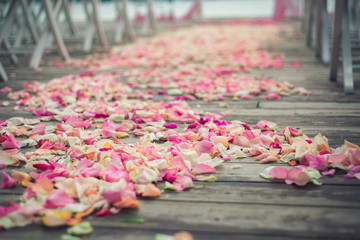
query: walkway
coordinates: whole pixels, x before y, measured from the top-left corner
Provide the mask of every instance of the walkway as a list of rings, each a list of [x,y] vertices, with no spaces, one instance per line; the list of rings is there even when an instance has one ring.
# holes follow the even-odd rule
[[[82,238],[99,240],[112,239],[132,240],[155,239],[156,234],[172,235],[181,230],[189,231],[197,239],[263,239],[267,238],[288,239],[356,239],[360,233],[359,225],[360,219],[360,181],[353,179],[343,179],[344,173],[336,173],[334,177],[321,177],[322,186],[317,186],[310,183],[304,187],[285,184],[281,181],[269,181],[260,177],[259,173],[271,165],[260,164],[251,157],[227,162],[216,168],[217,182],[194,182],[194,187],[182,192],[177,192],[166,190],[159,198],[151,199],[140,198],[140,207],[136,210],[128,209],[122,210],[119,214],[98,218],[92,216],[88,217],[95,229],[92,234]],[[282,97],[276,101],[267,101],[260,97],[251,100],[227,101],[228,107],[218,102],[206,102],[198,100],[188,102],[192,108],[215,112],[231,111],[231,116],[225,116],[225,120],[239,120],[252,125],[264,119],[277,123],[281,129],[287,126],[298,128],[311,137],[321,133],[328,138],[331,147],[340,147],[345,140],[360,145],[360,75],[355,75],[355,85],[356,93],[352,95],[344,95],[341,82],[333,83],[328,81],[328,68],[323,66],[315,59],[311,50],[305,47],[304,35],[298,39],[272,44],[272,50],[286,54],[284,68],[257,70],[251,73],[257,76],[261,75],[281,81],[288,81],[312,91],[312,95]],[[5,83],[0,83],[0,88],[9,87],[16,91],[29,80],[46,81],[69,73],[82,72],[78,69],[70,66],[59,68],[46,64],[53,58],[48,56],[48,62],[42,65],[42,71],[37,73],[28,69],[25,61],[16,66],[4,63],[5,67],[12,79]],[[65,232],[67,227],[46,228],[37,224],[32,224],[25,227],[9,229],[0,233],[0,239],[59,239]],[[0,205],[16,200],[23,191],[22,187],[18,186],[14,189],[0,189]],[[32,113],[21,111],[12,112],[12,107],[0,107],[0,119],[3,121],[13,116],[32,117]],[[128,219],[144,219],[143,223],[133,223]],[[6,94],[0,94],[0,103],[7,100]],[[295,61],[300,61],[302,66],[288,66]],[[136,138],[132,135],[126,142],[135,142]],[[234,168],[234,164],[241,164],[241,168]],[[160,189],[165,186],[159,183]]]

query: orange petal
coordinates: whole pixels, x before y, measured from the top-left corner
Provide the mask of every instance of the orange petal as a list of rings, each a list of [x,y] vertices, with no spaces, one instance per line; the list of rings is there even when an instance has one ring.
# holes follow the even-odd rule
[[[118,137],[116,138],[124,138],[129,137],[129,134],[125,132],[117,132],[116,136]]]
[[[31,176],[29,174],[22,172],[14,170],[12,170],[11,173],[13,179],[18,183],[22,183],[23,179],[24,180],[30,181],[31,180]]]
[[[151,183],[147,184],[144,191],[142,195],[144,197],[159,197],[161,194],[160,190],[154,185],[154,184]]]

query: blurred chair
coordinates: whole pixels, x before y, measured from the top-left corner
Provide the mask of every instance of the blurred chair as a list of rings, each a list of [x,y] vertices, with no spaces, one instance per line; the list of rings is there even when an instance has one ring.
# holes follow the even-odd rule
[[[45,27],[43,27],[41,35],[39,40],[37,44],[31,57],[30,63],[30,67],[34,69],[38,68],[44,52],[49,42],[54,38],[59,52],[66,62],[71,59],[65,44],[64,43],[63,38],[58,25],[57,18],[61,11],[68,6],[63,3],[68,1],[66,0],[56,0],[54,5],[51,0],[43,0],[42,2],[44,11],[46,15],[47,22]]]
[[[142,29],[142,33],[145,34],[147,34],[154,35],[158,33],[158,30],[157,21],[155,17],[154,11],[153,0],[146,0],[147,13],[145,19]]]
[[[115,43],[119,43],[120,42],[126,37],[127,37],[129,41],[134,41],[135,37],[135,35],[132,21],[130,19],[128,13],[128,0],[115,0],[114,2],[116,11],[115,26],[115,33],[114,37]]]
[[[34,1],[20,0],[15,0],[13,1],[7,1],[2,5],[1,14],[0,42],[0,46],[4,47],[1,52],[1,54],[9,55],[12,62],[16,64],[18,61],[17,53],[23,54],[24,53],[29,53],[21,47],[22,42],[26,34],[29,33],[34,43],[37,43],[39,39],[37,30],[34,23],[31,8]],[[7,73],[0,62],[0,78],[5,81],[9,80],[8,79]],[[13,41],[11,42],[11,38]]]
[[[340,56],[342,57],[343,70],[344,86],[344,92],[347,94],[352,94],[354,91],[353,66],[352,47],[351,35],[350,30],[354,22],[350,21],[350,10],[349,6],[352,6],[352,1],[344,0],[336,0],[333,24],[331,43],[331,50],[330,73],[330,81],[336,81]],[[355,42],[359,43],[359,34],[353,35]],[[359,7],[358,2],[354,13],[358,16],[359,14]]]
[[[353,57],[356,53],[356,48],[359,48],[360,38],[359,28],[360,24],[359,7],[359,1],[355,0],[335,0],[335,4],[333,16],[328,11],[328,5],[329,1],[325,0],[311,0],[306,2],[306,43],[308,47],[314,47],[315,56],[325,65],[330,64],[330,72],[329,77],[330,81],[337,81],[339,62],[342,61],[342,65],[344,82],[344,91],[346,94],[350,94],[354,92],[353,70],[360,69],[360,66],[353,65],[353,61],[359,61],[360,57]],[[330,19],[332,19],[332,24],[330,24]],[[352,43],[356,43],[358,45],[352,45]]]
[[[91,0],[92,10],[92,12],[89,11],[88,1],[87,0],[83,0],[83,5],[87,19],[87,26],[85,35],[84,39],[83,50],[84,52],[88,52],[91,50],[93,37],[94,35],[94,30],[97,34],[101,44],[103,47],[107,47],[109,45],[105,33],[99,14],[99,1],[97,0]]]

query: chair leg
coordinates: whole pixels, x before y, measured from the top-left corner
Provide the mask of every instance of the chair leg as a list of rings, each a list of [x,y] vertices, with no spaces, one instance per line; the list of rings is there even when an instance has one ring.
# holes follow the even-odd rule
[[[348,1],[344,1],[343,13],[342,26],[342,51],[343,63],[344,85],[344,90],[346,94],[352,94],[354,91],[353,68],[352,65],[351,40],[350,35],[350,19],[349,14]]]
[[[60,53],[66,61],[70,60],[70,57],[62,38],[58,27],[55,19],[55,15],[53,10],[52,9],[50,0],[43,0],[44,4],[47,15],[47,20],[48,18],[50,28],[53,34],[56,41],[57,46]]]
[[[322,45],[321,47],[322,41],[322,16],[323,0],[317,0],[316,3],[316,17],[315,15],[316,23],[316,30],[315,35],[316,33],[315,40],[315,55],[318,59],[319,58],[321,57],[321,53]]]
[[[3,81],[8,81],[8,77],[5,70],[2,65],[0,61],[0,76]]]
[[[330,60],[329,59],[329,48],[330,50],[329,43],[329,18],[327,10],[327,0],[320,0],[323,2],[322,9],[322,28],[321,37],[322,41],[321,46],[321,57],[323,64],[328,65]]]
[[[13,64],[17,64],[18,63],[18,59],[15,53],[13,53],[11,45],[8,40],[9,39],[4,39],[3,43],[5,47],[6,51],[7,49],[10,54],[10,58]]]
[[[47,29],[41,36],[35,48],[31,57],[30,64],[29,63],[30,68],[35,69],[39,67],[43,52],[44,52],[47,45],[49,39],[50,33]]]
[[[93,8],[93,18],[97,32],[98,36],[100,40],[100,43],[105,47],[109,46],[108,45],[108,43],[103,26],[100,20],[99,11],[99,5],[98,0],[92,0]]]
[[[358,34],[358,38],[360,38],[360,11],[359,7],[360,9],[359,1],[357,0],[355,0],[354,6],[355,10],[355,29],[356,27],[355,32],[356,30]]]
[[[123,5],[122,6],[122,13],[124,24],[124,33],[127,37],[130,42],[131,40],[131,42],[135,40],[135,34],[134,30],[133,25],[128,15],[128,0],[122,0]]]
[[[16,10],[19,2],[17,1],[12,1],[10,4],[10,5],[5,17],[5,20],[0,29],[0,47],[3,43],[5,47],[10,53],[10,58],[12,62],[16,64],[18,61],[17,57],[11,50],[11,46],[7,38],[8,35],[11,28]],[[1,74],[5,76],[7,74]]]
[[[156,20],[153,9],[154,9],[153,6],[153,0],[147,0],[148,14],[149,22],[151,30],[153,35],[158,33],[158,28]]]
[[[305,1],[306,7],[306,23],[305,27],[306,37],[306,44],[309,48],[310,47],[311,37],[311,30],[312,14],[312,0],[307,0],[309,1]]]
[[[92,43],[94,32],[92,21],[93,21],[92,18],[93,17],[90,13],[89,8],[88,10],[87,0],[83,0],[83,5],[87,21],[87,22],[84,39],[83,44],[83,52],[88,53],[86,52],[90,52],[92,47]]]
[[[70,4],[68,0],[63,0],[63,6],[66,19],[66,20],[68,24],[69,28],[70,31],[73,36],[77,35],[77,30],[73,22],[70,9]]]
[[[86,30],[85,31],[85,35],[83,45],[83,51],[85,52],[89,52],[91,51],[93,38],[95,31],[94,32],[94,27],[91,21],[90,20],[87,24]]]
[[[16,9],[19,2],[17,1],[12,1],[7,13],[6,14],[5,21],[2,25],[0,29],[0,45],[5,38],[6,38],[10,27],[12,23],[15,12]]]
[[[21,3],[23,10],[24,17],[29,29],[30,34],[34,42],[37,43],[39,36],[38,37],[38,32],[36,30],[35,25],[32,19],[31,15],[29,11],[30,11],[30,7],[28,5],[26,0],[21,0]]]
[[[336,81],[337,79],[337,75],[339,59],[340,45],[341,39],[341,35],[342,19],[344,4],[344,0],[337,0],[335,8],[333,24],[332,31],[331,46],[332,46],[331,50],[330,73],[330,81]]]

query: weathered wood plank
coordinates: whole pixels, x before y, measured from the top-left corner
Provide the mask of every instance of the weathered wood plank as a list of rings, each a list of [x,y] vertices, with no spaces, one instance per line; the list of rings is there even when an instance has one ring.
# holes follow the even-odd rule
[[[241,182],[271,182],[270,180],[266,180],[260,177],[258,174],[268,167],[272,164],[248,164],[239,162],[243,168],[235,169],[231,168],[232,163],[222,164],[216,168],[217,171],[215,175],[218,179],[218,181]],[[333,177],[325,176],[322,177],[318,180],[325,185],[360,185],[360,181],[356,179],[345,179],[342,177],[345,173],[345,172],[341,174],[337,172]],[[280,180],[275,182],[286,184]],[[285,164],[284,166],[288,168]]]
[[[360,220],[360,209],[350,209],[324,208],[320,207],[310,208],[298,207],[268,206],[253,204],[228,204],[192,202],[179,202],[175,203],[153,200],[141,201],[140,209],[133,211],[123,211],[122,214],[111,216],[105,219],[93,219],[92,222],[95,226],[116,227],[131,227],[131,224],[123,224],[120,219],[129,218],[143,218],[146,222],[141,226],[144,228],[151,228],[171,230],[178,229],[184,229],[189,231],[196,230],[201,230],[210,232],[225,231],[234,233],[250,233],[261,232],[261,234],[292,236],[316,237],[335,236],[349,238],[356,236],[359,232],[358,223]],[[289,223],[293,223],[289,228]]]
[[[96,226],[95,225],[93,234],[81,237],[85,240],[112,240],[116,239],[127,240],[155,240],[157,234],[161,234],[171,236],[177,232],[183,230],[182,228],[172,230],[145,228],[138,224],[126,225],[118,227]],[[220,229],[215,232],[208,230],[199,230],[195,229],[190,231],[196,240],[212,240],[225,239],[229,240],[248,239],[260,239],[277,237],[276,239],[284,240],[303,239],[306,239],[293,236],[285,236],[273,234],[268,234],[264,235],[260,232],[228,232]],[[32,224],[33,225],[22,228],[20,233],[18,229],[12,229],[1,232],[1,235],[4,239],[17,240],[21,237],[31,240],[48,239],[50,235],[52,239],[60,239],[62,234],[66,233],[66,227],[51,228],[47,228]],[[305,238],[309,240],[309,237]],[[315,239],[321,239],[320,237]]]
[[[333,186],[325,185],[320,187],[312,185],[308,185],[302,188],[291,185],[260,183],[237,183],[239,182],[229,183],[218,182],[212,183],[205,183],[197,182],[192,189],[187,190],[183,192],[175,192],[168,190],[162,194],[159,200],[170,201],[179,201],[202,202],[206,203],[210,202],[242,204],[250,203],[251,204],[291,206],[322,207],[353,208],[360,208],[360,194],[357,190],[359,186]]]
[[[286,206],[323,207],[360,209],[360,193],[357,191],[359,186],[349,185],[337,186],[325,185],[320,187],[310,184],[304,187],[298,187],[293,185],[289,185],[273,183],[230,182],[215,182],[211,183],[203,182],[196,182],[193,188],[180,192],[169,190],[165,190],[158,200],[160,201],[179,202],[177,201],[192,202],[215,203],[244,204],[254,204],[269,205]],[[17,202],[20,196],[16,192],[20,192],[19,187],[12,189],[5,189],[0,192],[2,205],[9,201]],[[157,184],[162,190],[165,184],[161,182]]]
[[[281,116],[285,117],[290,116],[303,116],[305,117],[320,116],[339,117],[337,116],[346,117],[360,117],[360,109],[355,109],[349,110],[339,109],[335,111],[331,109],[287,109],[286,111],[278,109],[235,109],[230,108],[226,110],[231,112],[232,115],[247,116],[264,116],[265,119],[268,116]],[[210,112],[223,112],[223,109],[219,110],[218,108],[207,108],[203,111]]]
[[[290,109],[325,109],[329,110],[330,109],[334,109],[338,110],[340,109],[359,110],[360,108],[360,102],[358,103],[349,103],[327,102],[266,102],[262,101],[259,105],[260,108],[269,109],[283,109],[281,110]]]

